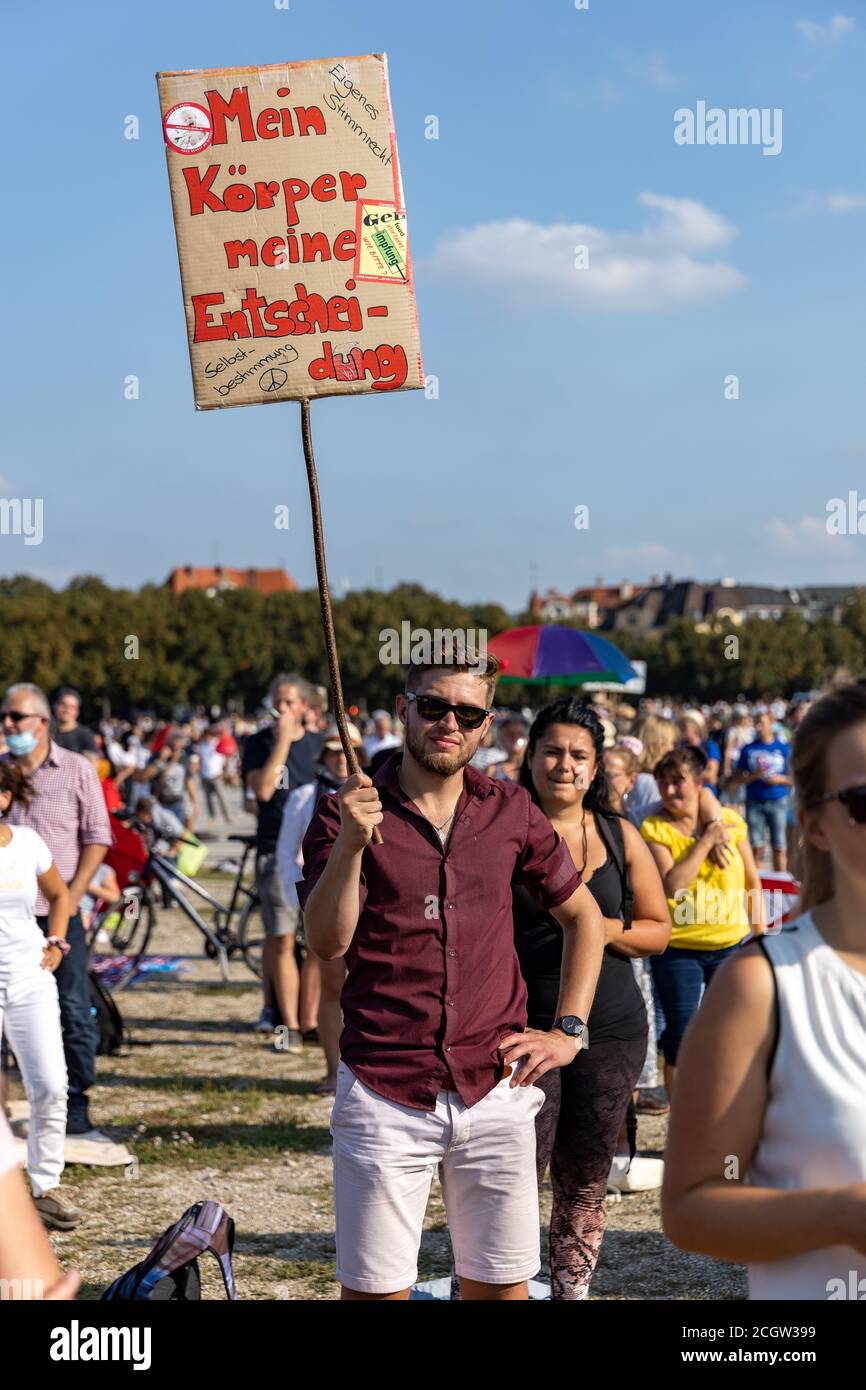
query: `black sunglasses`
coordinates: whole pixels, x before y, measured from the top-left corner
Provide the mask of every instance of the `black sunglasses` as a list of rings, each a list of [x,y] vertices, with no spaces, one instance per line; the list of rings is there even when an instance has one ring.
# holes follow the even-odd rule
[[[816,800],[815,805],[837,800],[845,806],[848,812],[850,823],[866,824],[866,784],[845,789],[839,792],[826,794]]]
[[[9,719],[16,725],[26,719],[34,717],[41,718],[46,717],[35,713],[26,713],[18,711],[4,711],[0,717],[2,720]]]
[[[458,724],[463,729],[470,730],[477,729],[489,715],[490,710],[467,704],[451,704],[437,697],[406,693],[406,699],[415,702],[421,718],[428,722],[437,722],[445,718],[448,713],[453,713]]]

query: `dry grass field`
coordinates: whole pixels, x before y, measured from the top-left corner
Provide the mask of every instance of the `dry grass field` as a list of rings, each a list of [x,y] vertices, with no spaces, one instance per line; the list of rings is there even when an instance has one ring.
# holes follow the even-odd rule
[[[133,1150],[136,1161],[129,1169],[69,1167],[64,1179],[87,1215],[75,1232],[51,1236],[60,1260],[81,1270],[83,1298],[98,1298],[107,1284],[146,1253],[156,1236],[192,1203],[205,1197],[219,1200],[236,1222],[235,1270],[240,1297],[247,1299],[336,1299],[329,1123],[331,1100],[315,1096],[314,1085],[323,1073],[323,1055],[316,1046],[295,1057],[274,1051],[270,1040],[250,1030],[259,1009],[259,985],[240,961],[230,964],[231,983],[221,986],[216,965],[202,957],[199,937],[177,913],[161,911],[151,950],[188,957],[184,974],[145,977],[117,997],[134,1042],[120,1057],[100,1058],[92,1108],[96,1123]],[[743,1270],[676,1251],[661,1233],[657,1193],[628,1196],[608,1206],[608,1228],[592,1291],[596,1299],[741,1299],[747,1294]],[[443,1276],[450,1270],[450,1246],[439,1189],[434,1187],[421,1250],[420,1278]],[[665,1119],[640,1117],[640,1151],[660,1156],[665,1139]],[[204,1297],[224,1296],[215,1261],[205,1260],[202,1269]],[[540,1204],[544,1239],[551,1195],[545,1183]],[[11,1095],[21,1095],[20,1083],[12,1082]]]

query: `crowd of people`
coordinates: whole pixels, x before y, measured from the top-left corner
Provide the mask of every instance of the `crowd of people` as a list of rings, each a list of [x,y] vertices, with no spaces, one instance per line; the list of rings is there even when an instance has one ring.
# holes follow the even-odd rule
[[[96,1063],[82,901],[113,897],[110,810],[125,804],[172,849],[205,820],[231,824],[243,805],[255,815],[255,879],[265,931],[261,1012],[250,1024],[290,1055],[318,1043],[326,1062],[318,1093],[331,1097],[338,1276],[344,1299],[405,1299],[416,1280],[421,1227],[434,1173],[441,1178],[454,1254],[454,1297],[520,1300],[539,1266],[538,1187],[550,1169],[550,1272],[554,1300],[588,1298],[604,1234],[608,1194],[664,1186],[665,1229],[677,1244],[749,1264],[754,1297],[829,1297],[817,1288],[866,1260],[866,957],[861,911],[866,904],[866,686],[855,683],[786,700],[699,705],[576,691],[532,709],[496,708],[496,659],[479,666],[459,660],[411,666],[394,711],[358,709],[347,730],[362,772],[352,775],[324,692],[297,674],[277,674],[257,716],[110,719],[85,727],[78,692],[15,684],[3,696],[0,756],[0,1020],[30,1101],[27,1163],[33,1206],[46,1227],[69,1230],[83,1218],[61,1189],[65,1135],[104,1141],[88,1110]],[[636,1152],[637,1114],[663,1114],[674,1105],[665,1164]],[[767,882],[795,893],[802,878],[798,915],[783,928],[767,910]],[[743,1156],[733,1182],[722,1163],[730,1154]],[[826,1156],[827,1133],[839,1137],[832,1162]],[[0,1142],[0,1184],[10,1162]]]

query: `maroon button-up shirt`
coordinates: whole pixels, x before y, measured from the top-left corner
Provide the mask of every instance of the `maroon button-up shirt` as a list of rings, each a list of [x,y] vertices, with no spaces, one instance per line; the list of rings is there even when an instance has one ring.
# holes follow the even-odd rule
[[[443,847],[436,830],[401,789],[396,775],[403,755],[394,754],[373,777],[383,805],[382,844],[363,850],[359,923],[346,957],[349,973],[342,995],[344,1022],[341,1057],[365,1085],[389,1100],[431,1112],[447,1070],[467,1107],[479,1102],[502,1075],[501,1037],[526,1028],[526,993],[514,947],[511,890],[512,878],[524,884],[538,903],[549,910],[565,902],[582,882],[566,846],[523,788],[510,781],[494,781],[468,766],[447,845]],[[322,797],[303,841],[304,879],[296,885],[302,908],[322,873],[341,825],[337,798]]]

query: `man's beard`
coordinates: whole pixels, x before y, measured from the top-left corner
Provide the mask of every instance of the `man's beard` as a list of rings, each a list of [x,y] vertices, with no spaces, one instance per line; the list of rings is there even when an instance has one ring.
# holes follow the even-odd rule
[[[465,742],[456,750],[450,753],[429,751],[425,746],[424,735],[407,724],[405,735],[405,745],[416,762],[425,770],[443,777],[453,775],[471,760],[475,750]]]

